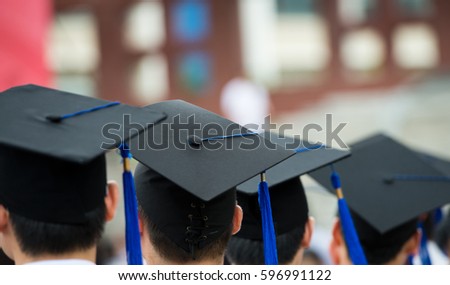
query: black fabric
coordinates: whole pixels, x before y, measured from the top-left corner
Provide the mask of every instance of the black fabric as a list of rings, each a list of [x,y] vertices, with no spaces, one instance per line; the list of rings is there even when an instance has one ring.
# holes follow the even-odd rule
[[[445,176],[429,164],[425,162],[413,151],[389,137],[379,134],[357,143],[351,146],[352,157],[341,162],[335,164],[336,171],[340,174],[344,196],[351,210],[355,212],[381,234],[385,233],[426,212],[450,202],[450,183],[446,181],[422,180],[403,181],[395,179],[396,175],[405,175],[439,177]],[[311,176],[331,192],[335,192],[330,183],[330,168],[324,168],[310,173]]]
[[[269,188],[272,212],[275,231],[277,236],[281,235],[299,227],[304,227],[308,217],[308,207],[303,186],[299,178],[295,177],[278,184]],[[262,241],[262,234],[261,215],[258,202],[258,197],[257,193],[249,194],[238,191],[237,195],[238,203],[242,207],[244,214],[241,229],[236,235],[237,237]]]
[[[181,248],[187,252],[191,250],[190,246],[193,245],[200,249],[219,238],[221,235],[231,227],[236,201],[235,189],[233,188],[208,201],[205,201],[190,193],[142,164],[139,164],[136,169],[135,174],[136,187],[139,204],[147,217],[170,239]]]
[[[33,85],[26,85],[12,88],[0,93],[0,203],[17,215],[44,222],[75,224],[84,224],[86,214],[102,204],[106,189],[106,167],[104,154],[107,150],[118,146],[122,141],[126,142],[130,138],[164,117],[163,113],[153,113],[143,109],[120,104],[59,121],[49,120],[48,117],[59,117],[112,103],[106,101]],[[109,125],[108,129],[102,128]]]
[[[293,155],[293,151],[280,148],[270,148],[264,138],[258,135],[240,136],[208,141],[203,139],[220,136],[245,134],[250,131],[241,126],[206,110],[180,100],[174,100],[157,103],[145,108],[150,111],[166,113],[167,118],[150,130],[146,136],[140,136],[130,141],[130,147],[133,152],[134,157],[142,163],[202,200],[208,201],[272,166]],[[176,123],[181,121],[182,125]]]
[[[29,152],[6,147],[1,147],[0,152],[0,203],[5,205],[12,212],[30,219],[54,223],[81,224],[85,222],[85,214],[102,204],[106,191],[106,165],[104,155],[100,155],[86,164],[80,164]]]
[[[450,177],[450,161],[447,160],[442,158],[425,153],[419,152],[417,152],[418,156],[426,162],[444,174],[445,176]]]
[[[382,250],[382,249],[391,247],[393,244],[402,245],[417,231],[418,218],[414,218],[405,222],[390,230],[381,234],[377,229],[373,227],[369,224],[356,213],[352,210],[351,213],[355,228],[357,230],[359,239],[363,248],[372,251],[374,251],[378,249]]]
[[[12,88],[0,93],[0,146],[5,145],[70,161],[81,163],[87,162],[110,149],[117,147],[122,142],[144,130],[147,126],[164,118],[163,114],[121,104],[75,117],[56,123],[45,118],[49,116],[59,116],[104,105],[111,102],[34,85],[26,85]],[[103,129],[107,124],[111,128]],[[127,123],[127,115],[130,121]]]
[[[324,146],[316,149],[317,144],[310,143],[310,142],[287,136],[283,136],[276,133],[266,132],[261,135],[280,148],[294,151],[298,149],[302,149],[302,151],[274,166],[266,171],[266,179],[270,188],[289,179],[297,177],[317,169],[323,166],[340,160],[349,157],[351,153],[349,151],[339,150]],[[254,193],[258,190],[258,185],[260,181],[259,175],[237,186],[237,190],[241,192]]]

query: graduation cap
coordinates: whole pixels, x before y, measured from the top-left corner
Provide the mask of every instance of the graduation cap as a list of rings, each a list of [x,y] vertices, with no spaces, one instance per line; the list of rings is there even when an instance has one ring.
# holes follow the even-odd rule
[[[351,147],[352,155],[350,159],[337,163],[334,167],[341,175],[346,199],[349,207],[352,211],[361,241],[372,238],[378,232],[378,237],[390,234],[395,229],[409,223],[423,213],[450,202],[450,185],[447,178],[440,172],[417,156],[413,151],[392,139],[382,134],[378,134],[357,143]],[[309,174],[329,191],[335,191],[329,184],[329,169],[321,169]],[[367,226],[363,230],[363,223],[371,226],[374,230],[369,230]]]
[[[289,261],[292,256],[294,248],[295,244],[280,244],[279,237],[283,235],[294,231],[299,234],[303,233],[304,227],[308,219],[308,207],[305,193],[303,186],[299,177],[295,177],[272,186],[268,189],[270,202],[270,207],[273,219],[274,237],[277,246],[276,251],[276,255],[277,261],[283,264]],[[237,188],[237,200],[242,209],[244,214],[240,231],[231,238],[227,253],[227,258],[231,259],[233,263],[240,264],[262,264],[267,263],[267,254],[264,241],[264,223],[259,202],[258,187],[258,181],[254,193],[248,193],[239,191],[239,185]],[[247,247],[249,242],[252,246],[250,256],[241,250]],[[242,244],[241,240],[245,240]]]
[[[442,173],[447,177],[450,177],[450,161],[427,153],[420,152],[416,152],[417,154],[423,161],[432,166],[437,170]],[[447,178],[441,178],[445,180]]]
[[[420,261],[422,265],[431,265],[432,261],[430,255],[428,251],[428,234],[431,228],[433,228],[441,222],[443,218],[443,212],[441,207],[439,207],[428,213],[424,220],[419,220],[419,227],[422,233],[419,251],[419,255]],[[444,175],[441,179],[450,181],[450,161],[444,159],[427,153],[421,152],[416,152],[419,157],[425,162],[433,167]],[[410,264],[413,264],[413,255],[410,259]]]
[[[140,136],[131,140],[129,145],[134,155],[145,166],[138,166],[135,173],[138,199],[142,208],[151,221],[182,249],[195,255],[195,249],[203,247],[221,235],[225,229],[230,227],[235,205],[235,186],[276,164],[295,153],[281,148],[276,149],[270,148],[264,138],[228,120],[206,110],[180,100],[155,103],[146,108],[150,111],[163,112],[168,116],[162,123],[154,126],[145,137]]]
[[[338,161],[347,157],[351,154],[349,151],[340,150],[328,147],[320,143],[312,143],[295,137],[285,136],[275,133],[269,132],[265,132],[260,135],[269,140],[272,144],[276,144],[280,148],[295,152],[296,154],[280,163],[272,167],[266,171],[266,178],[269,188],[271,188],[290,179],[296,179],[300,176],[313,171],[321,167]],[[259,177],[257,176],[237,186],[237,190],[244,193],[255,194],[257,191],[257,186],[259,182]]]
[[[276,236],[286,233],[300,226],[304,226],[308,218],[308,208],[303,187],[299,177],[300,176],[327,164],[334,162],[349,156],[351,152],[328,148],[320,143],[315,144],[292,137],[287,137],[274,133],[266,132],[261,135],[277,146],[288,150],[295,151],[295,155],[274,166],[267,170],[265,174],[270,198],[270,202]],[[258,192],[259,177],[253,177],[253,178],[237,186],[237,193],[238,201],[244,212],[244,217],[241,229],[236,236],[243,238],[255,240],[264,240],[263,235],[263,222],[260,209],[257,207],[259,198]]]
[[[83,225],[86,221],[86,214],[100,206],[104,201],[106,186],[106,167],[104,153],[108,150],[123,145],[130,138],[164,117],[161,113],[151,112],[118,103],[101,100],[33,85],[26,85],[12,88],[0,93],[0,119],[1,123],[0,136],[0,203],[6,206],[10,211],[27,218],[49,223]],[[133,196],[129,178],[127,178],[128,184],[124,189],[126,196]],[[133,124],[124,124],[124,115],[130,115]],[[127,219],[131,223],[135,215],[132,210],[127,212]],[[127,157],[124,161],[128,161],[129,154],[127,148],[121,147],[123,155]],[[128,214],[132,217],[130,221]]]

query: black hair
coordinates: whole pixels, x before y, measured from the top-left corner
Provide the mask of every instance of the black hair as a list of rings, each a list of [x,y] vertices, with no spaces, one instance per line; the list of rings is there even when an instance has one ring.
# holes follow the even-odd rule
[[[31,219],[10,212],[10,218],[13,229],[18,241],[21,250],[25,253],[33,257],[45,254],[51,254],[56,255],[81,250],[86,250],[97,244],[101,237],[104,229],[106,210],[104,202],[101,206],[86,214],[86,222],[82,224],[64,224],[44,222]]]
[[[151,242],[155,250],[160,257],[174,264],[185,264],[193,261],[194,260],[201,262],[202,260],[209,259],[222,258],[224,254],[227,244],[230,239],[233,226],[231,222],[228,229],[213,241],[201,248],[197,248],[196,247],[194,257],[192,252],[189,252],[179,246],[173,241],[153,223],[145,213],[145,212],[140,206],[138,207],[140,216],[143,220]]]
[[[6,255],[2,249],[0,249],[0,265],[13,265],[16,263]]]
[[[438,246],[443,253],[447,254],[448,247],[449,249],[450,247],[450,211],[445,218],[438,226],[436,230],[435,240]]]
[[[380,234],[379,231],[369,224],[353,211],[351,211],[354,224],[360,240],[361,245],[369,265],[382,265],[387,263],[396,257],[408,240],[417,232],[418,218],[415,218],[404,223],[392,229],[385,233]]]
[[[233,236],[228,244],[226,255],[229,261],[234,264],[241,265],[259,265],[264,264],[264,255],[263,242],[260,240],[254,240]],[[304,226],[294,228],[290,231],[276,237],[278,260],[279,264],[287,264],[291,263],[300,247],[302,242],[305,230]]]

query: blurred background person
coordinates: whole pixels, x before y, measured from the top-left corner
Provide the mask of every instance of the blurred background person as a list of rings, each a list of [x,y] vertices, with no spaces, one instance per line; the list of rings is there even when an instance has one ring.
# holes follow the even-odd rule
[[[436,230],[435,239],[436,243],[439,247],[440,251],[444,253],[447,258],[447,263],[445,264],[449,264],[450,256],[450,212],[448,212],[442,223],[440,223]]]
[[[239,124],[255,131],[262,131],[262,125],[266,116],[270,115],[270,98],[266,89],[262,86],[260,86],[243,77],[236,77],[229,81],[224,87],[222,91],[220,100],[221,110],[227,118]]]
[[[421,227],[428,211],[450,202],[450,194],[447,183],[442,181],[446,176],[431,165],[425,162],[413,151],[389,137],[382,134],[377,134],[351,145],[352,155],[349,159],[336,163],[334,170],[342,176],[342,190],[347,201],[357,234],[368,264],[373,265],[402,265],[408,263],[410,257],[420,253],[422,258],[421,239],[429,234],[425,227]],[[350,264],[354,261],[353,256],[349,253],[354,244],[348,240],[347,233],[343,227],[343,218],[339,217],[332,228],[332,240],[330,244],[330,253],[334,264]],[[324,186],[330,179],[330,170],[321,168],[310,175]],[[326,188],[332,192],[336,190],[330,186]],[[425,241],[423,247],[427,246]]]

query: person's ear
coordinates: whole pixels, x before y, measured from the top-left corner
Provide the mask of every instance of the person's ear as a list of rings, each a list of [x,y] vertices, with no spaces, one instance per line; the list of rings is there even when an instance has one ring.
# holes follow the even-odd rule
[[[0,204],[0,232],[3,232],[7,227],[9,220],[9,212],[4,206]]]
[[[309,248],[312,237],[313,232],[314,228],[315,221],[313,217],[308,217],[308,219],[305,225],[304,235],[302,240],[301,245],[304,248]]]
[[[104,200],[106,207],[106,214],[105,219],[106,221],[110,221],[114,218],[117,208],[119,197],[119,188],[117,182],[113,181],[108,181],[107,186],[107,193],[104,199]]]
[[[343,245],[345,244],[342,235],[340,221],[339,219],[336,219],[333,225],[332,230],[332,238],[329,246],[329,250],[330,256],[332,263],[337,265],[342,263],[341,262],[341,253]]]
[[[232,235],[236,234],[240,230],[243,217],[243,212],[242,208],[238,205],[236,205],[234,211],[233,222]]]
[[[418,254],[419,253],[419,249],[421,237],[421,233],[420,230],[417,230],[414,234],[414,235],[410,237],[404,245],[403,249],[404,251],[407,255],[411,255],[413,256]]]
[[[140,213],[138,210],[138,222],[139,232],[142,239],[144,229],[144,225],[143,218],[142,218]]]

